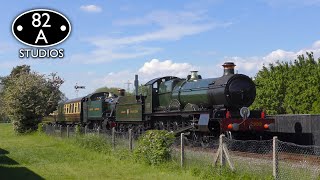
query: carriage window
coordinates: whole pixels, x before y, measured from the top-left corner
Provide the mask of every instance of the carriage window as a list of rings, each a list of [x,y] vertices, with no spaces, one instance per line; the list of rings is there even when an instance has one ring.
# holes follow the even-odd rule
[[[69,112],[69,105],[67,103],[66,108],[66,114],[70,113]]]
[[[75,113],[79,112],[78,111],[78,103],[75,103]]]

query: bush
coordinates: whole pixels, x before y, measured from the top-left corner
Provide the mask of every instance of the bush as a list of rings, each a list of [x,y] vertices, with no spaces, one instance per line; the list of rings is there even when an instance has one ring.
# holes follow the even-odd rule
[[[134,156],[137,160],[141,161],[141,160],[146,163],[152,165],[158,165],[171,159],[171,154],[170,147],[174,141],[175,138],[173,134],[163,130],[149,130],[143,135],[139,138],[138,142],[138,146],[135,150],[134,152]]]

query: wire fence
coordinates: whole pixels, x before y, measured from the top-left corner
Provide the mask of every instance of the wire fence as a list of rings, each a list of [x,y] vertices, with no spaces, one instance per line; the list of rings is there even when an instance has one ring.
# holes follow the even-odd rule
[[[106,141],[110,142],[112,146],[113,149],[128,148],[132,151],[134,148],[136,143],[137,137],[137,135],[133,133],[132,132],[131,130],[122,132],[116,131],[114,127],[112,130],[102,130],[98,128],[93,129],[89,129],[86,125],[86,127],[78,126],[67,126],[51,125],[45,124],[43,128],[43,130],[47,135],[64,138],[70,138],[75,137],[81,135],[94,135],[102,137],[104,137]]]
[[[195,147],[189,144],[197,144],[197,142],[193,142],[180,137],[181,143],[176,143],[173,149],[173,154],[176,161],[180,163],[182,167],[197,167],[211,166],[213,165],[217,167],[225,166],[233,171],[243,174],[247,174],[258,179],[264,179],[268,178],[297,180],[306,179],[320,179],[320,146],[303,146],[278,140],[276,136],[270,140],[238,140],[230,139],[222,135],[219,140],[217,140],[211,144],[211,146],[205,148],[197,146]]]
[[[320,147],[316,146],[303,146],[281,141],[275,137],[271,140],[236,140],[227,138],[223,135],[220,136],[220,139],[210,140],[210,145],[205,145],[200,142],[189,140],[182,133],[171,147],[173,160],[183,168],[192,168],[196,167],[200,168],[207,167],[219,168],[224,166],[236,172],[250,175],[259,179],[271,178],[278,179],[320,179]],[[43,129],[46,134],[64,138],[77,136],[77,134],[98,135],[105,137],[107,141],[111,142],[113,149],[122,148],[128,148],[132,151],[136,147],[138,135],[131,131],[127,132],[118,132],[114,129],[105,131],[98,129],[89,129],[85,127],[66,127],[45,125]]]

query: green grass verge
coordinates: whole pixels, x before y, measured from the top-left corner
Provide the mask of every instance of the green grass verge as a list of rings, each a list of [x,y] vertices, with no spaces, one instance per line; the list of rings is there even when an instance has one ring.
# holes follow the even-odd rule
[[[197,166],[181,169],[176,161],[169,162],[161,165],[152,167],[144,164],[134,159],[131,153],[124,149],[111,150],[110,143],[106,142],[104,138],[94,136],[84,137],[76,137],[67,139],[63,139],[55,137],[50,137],[44,134],[38,134],[38,133],[20,136],[16,135],[12,130],[12,126],[8,124],[0,124],[0,179],[259,179],[259,178],[245,174],[232,173],[227,170],[222,170],[208,166]]]

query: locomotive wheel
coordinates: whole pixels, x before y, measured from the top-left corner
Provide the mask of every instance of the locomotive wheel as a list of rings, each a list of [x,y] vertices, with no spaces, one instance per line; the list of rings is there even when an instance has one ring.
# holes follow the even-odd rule
[[[194,131],[193,130],[190,134],[190,141],[189,142],[193,145],[191,146],[198,147],[202,144],[199,142],[199,135]]]
[[[208,136],[204,136],[201,138],[200,145],[201,143],[201,147],[206,148],[211,147],[211,145],[210,138]]]

